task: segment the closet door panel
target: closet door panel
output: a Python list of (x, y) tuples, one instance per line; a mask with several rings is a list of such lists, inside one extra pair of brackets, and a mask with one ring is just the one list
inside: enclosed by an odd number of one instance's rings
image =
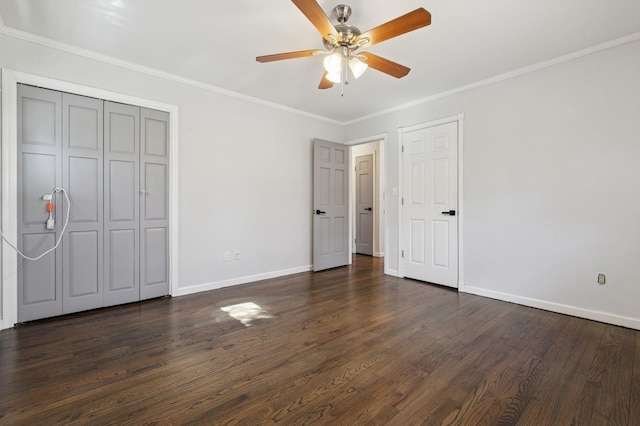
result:
[(91, 158), (74, 156), (68, 158), (67, 166), (64, 173), (68, 175), (68, 181), (67, 191), (72, 195), (73, 201), (71, 205), (69, 221), (74, 224), (85, 223), (98, 224), (101, 218), (101, 212), (102, 202), (101, 198), (102, 192), (100, 187), (102, 182), (101, 171), (102, 167), (98, 158)]
[(140, 109), (133, 106), (109, 102), (104, 103), (105, 130), (105, 140), (104, 161), (106, 165), (105, 172), (105, 211), (107, 212), (104, 223), (105, 231), (105, 280), (107, 284), (105, 292), (105, 306), (132, 302), (140, 300), (139, 260), (140, 254), (139, 218), (140, 190), (139, 181)]
[(102, 280), (98, 274), (98, 266), (100, 262), (98, 251), (99, 232), (95, 231), (74, 231), (69, 234), (68, 242), (69, 244), (68, 250), (70, 258), (68, 276), (69, 277), (68, 292), (69, 298), (74, 300), (80, 297), (92, 296), (101, 293), (100, 285)]
[[(62, 142), (62, 94), (54, 91), (19, 84), (18, 89), (17, 165), (18, 180), (17, 191), (17, 247), (28, 256), (36, 257), (53, 247), (58, 237), (61, 227), (57, 226), (54, 230), (46, 230), (46, 221), (49, 216), (43, 196), (51, 193), (54, 188), (62, 184), (61, 170), (62, 166), (60, 155)], [(62, 314), (62, 290), (59, 284), (62, 280), (62, 250), (56, 250), (36, 261), (26, 260), (18, 255), (18, 321), (23, 322)], [(60, 209), (56, 209), (53, 216), (58, 224), (61, 220)]]
[(168, 219), (167, 212), (168, 205), (167, 200), (167, 185), (168, 181), (167, 164), (146, 163), (144, 176), (145, 186), (145, 202), (144, 221), (165, 221)]
[(167, 282), (167, 270), (166, 266), (167, 262), (166, 253), (167, 239), (166, 228), (146, 228), (144, 232), (144, 243), (146, 248), (144, 261), (145, 267), (145, 285), (150, 286), (162, 285)]
[(137, 180), (136, 171), (136, 162), (132, 161), (124, 161), (110, 160), (108, 164), (109, 185), (108, 197), (109, 201), (108, 222), (124, 222), (135, 223), (137, 211), (137, 199), (139, 195), (136, 192), (136, 184)]
[[(55, 283), (56, 271), (56, 267), (55, 256), (48, 255), (36, 261), (29, 261), (28, 267), (24, 268), (22, 276), (24, 282), (21, 288), (21, 295), (22, 303), (27, 306), (34, 307), (39, 304), (47, 304), (55, 302), (60, 298)], [(51, 247), (55, 244), (55, 235), (52, 233), (37, 233), (33, 234), (23, 234), (22, 241), (23, 250), (29, 253), (40, 253)], [(51, 309), (55, 314), (60, 314), (59, 308)], [(45, 308), (44, 311), (49, 313), (50, 309)]]
[(39, 228), (43, 227), (48, 217), (48, 213), (46, 213), (46, 201), (43, 201), (43, 195), (49, 194), (54, 189), (55, 185), (58, 166), (56, 156), (52, 154), (28, 153), (23, 152), (20, 159), (21, 165), (21, 184), (22, 190), (20, 194), (21, 201), (20, 205), (22, 213), (21, 218), (22, 224)]
[(136, 277), (137, 269), (134, 260), (136, 257), (135, 248), (136, 250), (135, 241), (136, 237), (135, 230), (118, 229), (110, 231), (109, 236), (109, 245), (110, 251), (109, 256), (111, 260), (109, 264), (110, 269), (109, 274), (108, 290), (114, 295), (119, 294), (125, 290), (132, 290), (137, 288), (137, 281)]
[[(102, 307), (104, 298), (103, 269), (103, 101), (98, 99), (63, 93), (63, 145), (62, 149), (63, 171), (63, 186), (68, 193), (71, 202), (67, 228), (63, 240), (63, 278), (62, 282), (63, 296), (63, 313), (69, 313)], [(60, 192), (56, 197), (56, 209), (66, 214), (66, 200)], [(62, 227), (63, 222), (56, 225)]]
[(144, 194), (141, 198), (141, 244), (140, 271), (141, 288), (140, 293), (142, 299), (164, 296), (169, 294), (169, 238), (168, 196), (169, 178), (168, 174), (169, 166), (169, 113), (141, 108), (141, 153), (140, 160), (141, 170), (140, 185)]

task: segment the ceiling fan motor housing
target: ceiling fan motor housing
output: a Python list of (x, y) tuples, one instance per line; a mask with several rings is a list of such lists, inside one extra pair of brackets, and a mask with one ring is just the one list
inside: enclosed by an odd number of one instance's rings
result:
[(326, 50), (333, 50), (339, 47), (349, 47), (351, 51), (357, 49), (358, 46), (354, 46), (354, 41), (362, 32), (356, 27), (352, 25), (346, 24), (352, 12), (352, 8), (349, 6), (344, 4), (340, 4), (333, 9), (333, 15), (339, 23), (334, 26), (340, 37), (340, 41), (329, 40), (323, 39), (323, 44)]
[(349, 6), (344, 4), (341, 4), (336, 6), (333, 10), (333, 14), (336, 19), (342, 24), (343, 24), (347, 21), (351, 14), (352, 10), (353, 9)]

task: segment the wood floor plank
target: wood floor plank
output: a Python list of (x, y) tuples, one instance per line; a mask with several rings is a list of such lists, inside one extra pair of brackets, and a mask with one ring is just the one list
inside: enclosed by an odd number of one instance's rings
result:
[(633, 367), (631, 378), (630, 399), (630, 406), (628, 426), (636, 425), (640, 425), (640, 336), (634, 332), (635, 340)]
[[(334, 425), (475, 424), (640, 424), (640, 332), (456, 292), (447, 288), (383, 275), (381, 259), (357, 255), (352, 266), (315, 273), (305, 273), (176, 298), (166, 298), (35, 322), (0, 332), (0, 424), (22, 425), (43, 424), (329, 424)], [(221, 309), (249, 301), (262, 307), (262, 317), (240, 321)]]

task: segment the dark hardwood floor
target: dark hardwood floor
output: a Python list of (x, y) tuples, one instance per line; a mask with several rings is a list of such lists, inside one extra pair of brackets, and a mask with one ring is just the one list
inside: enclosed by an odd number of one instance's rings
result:
[[(0, 425), (102, 424), (233, 424), (428, 425), (451, 424), (486, 425), (640, 425), (640, 332), (456, 292), (445, 288), (383, 275), (381, 259), (357, 256), (353, 266), (317, 273), (307, 273), (177, 298), (168, 298), (36, 322), (0, 332)], [(263, 309), (244, 310), (259, 317), (243, 325), (237, 308), (228, 313), (220, 308), (251, 302)]]

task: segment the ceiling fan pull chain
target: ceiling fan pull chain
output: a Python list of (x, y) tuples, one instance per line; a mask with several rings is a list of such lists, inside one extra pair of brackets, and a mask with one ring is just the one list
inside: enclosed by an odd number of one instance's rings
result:
[[(345, 84), (348, 84), (345, 77), (344, 77), (342, 78), (341, 79), (341, 97), (345, 96), (344, 95), (344, 88)], [(341, 72), (344, 72), (346, 76), (346, 61), (343, 56), (342, 63), (343, 64), (342, 67)]]

